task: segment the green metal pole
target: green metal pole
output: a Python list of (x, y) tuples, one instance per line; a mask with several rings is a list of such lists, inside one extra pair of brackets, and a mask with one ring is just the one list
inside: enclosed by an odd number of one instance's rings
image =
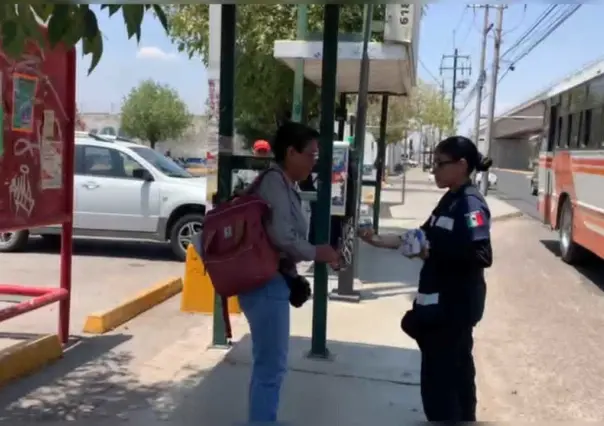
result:
[[(318, 196), (316, 213), (315, 241), (317, 245), (329, 243), (330, 231), (331, 182), (333, 155), (333, 142), (335, 111), (336, 87), (338, 52), (338, 33), (340, 6), (336, 4), (325, 5), (322, 62), (321, 116), (320, 131), (321, 135), (318, 170)], [(311, 350), (309, 356), (314, 357), (327, 358), (329, 354), (326, 342), (328, 287), (328, 276), (327, 265), (316, 262), (314, 270), (314, 287)]]
[[(360, 66), (360, 74), (354, 134), (354, 155), (350, 157), (354, 159), (354, 169), (351, 168), (351, 174), (355, 175), (351, 178), (352, 188), (347, 198), (347, 206), (352, 208), (347, 211), (351, 218), (353, 228), (357, 228), (360, 211), (360, 202), (362, 187), (362, 173), (366, 127), (367, 105), (370, 65), (368, 53), (368, 46), (371, 36), (371, 22), (373, 15), (373, 5), (365, 3), (363, 18), (363, 45), (362, 58)], [(339, 273), (337, 291), (332, 295), (334, 299), (353, 302), (359, 302), (361, 298), (359, 292), (354, 290), (354, 279), (357, 274), (359, 243), (356, 237), (353, 242), (353, 253), (351, 265)]]
[[(293, 104), (292, 115), (292, 120), (296, 122), (302, 122), (304, 83), (304, 60), (298, 60), (296, 64), (294, 82)], [(307, 4), (299, 4), (297, 7), (297, 40), (305, 40), (307, 36), (307, 28), (308, 24), (307, 13)]]
[[(220, 85), (219, 104), (220, 108), (219, 119), (219, 144), (217, 201), (221, 202), (227, 200), (231, 193), (232, 181), (232, 146), (234, 134), (234, 106), (235, 84), (235, 51), (236, 29), (236, 5), (222, 5), (221, 24), (222, 31), (221, 38)], [(219, 296), (215, 294), (213, 321), (213, 346), (218, 347), (228, 346), (225, 325), (223, 319), (223, 307)]]
[(380, 131), (378, 143), (377, 163), (378, 167), (376, 171), (376, 180), (373, 210), (373, 228), (376, 235), (379, 231), (379, 223), (381, 204), (381, 195), (383, 175), (385, 162), (386, 146), (386, 135), (388, 111), (388, 95), (382, 95), (380, 126)]

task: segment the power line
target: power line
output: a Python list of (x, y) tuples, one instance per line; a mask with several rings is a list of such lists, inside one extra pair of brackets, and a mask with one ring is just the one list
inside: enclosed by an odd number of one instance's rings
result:
[[(509, 72), (514, 69), (515, 64), (525, 57), (548, 37), (578, 10), (582, 6), (580, 5), (570, 5), (570, 7), (564, 10), (548, 23), (546, 28), (537, 35), (538, 38), (531, 44), (520, 54), (516, 56), (503, 74), (498, 78), (498, 83), (502, 81)], [(535, 33), (540, 24), (558, 7), (556, 6), (549, 6), (539, 17), (530, 29), (523, 34), (501, 57), (507, 54), (521, 46), (523, 40), (525, 40)], [(474, 108), (459, 121), (464, 121), (470, 117), (475, 112)], [(462, 111), (466, 109), (472, 99), (467, 99)], [(482, 98), (483, 101), (490, 93), (485, 93)]]
[(420, 58), (419, 61), (419, 62), (422, 67), (428, 74), (433, 81), (438, 85), (442, 84), (440, 83), (442, 82), (438, 79), (436, 77), (428, 68)]

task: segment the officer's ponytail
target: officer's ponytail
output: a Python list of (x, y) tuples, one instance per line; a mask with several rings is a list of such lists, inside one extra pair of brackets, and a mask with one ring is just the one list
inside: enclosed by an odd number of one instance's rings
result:
[(488, 170), (492, 165), (492, 160), (479, 152), (475, 144), (468, 138), (461, 136), (451, 136), (441, 141), (436, 148), (437, 151), (450, 157), (452, 160), (457, 161), (464, 159), (467, 164), (467, 174), (469, 175), (476, 171), (482, 172)]
[(489, 157), (485, 156), (478, 152), (477, 155), (475, 171), (482, 172), (488, 171), (491, 166), (492, 166), (493, 162)]

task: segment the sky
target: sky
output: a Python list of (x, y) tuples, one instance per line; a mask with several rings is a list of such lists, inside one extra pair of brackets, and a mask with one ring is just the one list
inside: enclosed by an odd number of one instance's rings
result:
[[(128, 41), (121, 13), (109, 19), (104, 11), (99, 14), (99, 24), (104, 34), (104, 53), (101, 62), (91, 75), (86, 75), (90, 59), (84, 58), (78, 61), (77, 102), (81, 112), (119, 112), (121, 102), (131, 89), (147, 78), (175, 87), (193, 114), (204, 113), (207, 95), (207, 73), (200, 58), (189, 59), (187, 55), (179, 54), (158, 21), (149, 16), (145, 18), (140, 45), (133, 39)], [(604, 4), (585, 4), (569, 19), (515, 66), (515, 70), (508, 73), (499, 86), (496, 98), (496, 114), (501, 113), (528, 99), (540, 91), (597, 58), (604, 57), (604, 51), (599, 43), (604, 37), (604, 26), (601, 18), (604, 14)], [(452, 55), (455, 47), (459, 50), (459, 55), (469, 55), (472, 72), (464, 75), (472, 86), (478, 76), (483, 9), (473, 9), (458, 1), (443, 1), (429, 6), (421, 25), (419, 59), (423, 65), (417, 66), (420, 79), (437, 84), (444, 80), (447, 90), (451, 89), (452, 72), (440, 70), (441, 64), (449, 68), (452, 64), (452, 59), (443, 59), (443, 55)], [(549, 4), (543, 3), (512, 4), (504, 11), (502, 51), (513, 44), (535, 21)], [(458, 116), (462, 121), (459, 129), (464, 133), (472, 125), (474, 100), (462, 111), (469, 89), (458, 94)], [(491, 36), (488, 43), (487, 66), (489, 72), (492, 61), (493, 41)], [(504, 61), (501, 65), (503, 71), (510, 65)], [(495, 12), (491, 11), (491, 22), (495, 21)], [(486, 113), (486, 100), (483, 104), (483, 113)]]

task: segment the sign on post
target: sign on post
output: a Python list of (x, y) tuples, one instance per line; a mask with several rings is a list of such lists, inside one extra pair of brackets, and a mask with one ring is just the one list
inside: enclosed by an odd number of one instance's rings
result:
[[(386, 7), (384, 34), (384, 41), (392, 43), (411, 43), (413, 37), (415, 17), (417, 6), (413, 4), (387, 4)], [(421, 13), (421, 8), (418, 12)]]
[(60, 46), (53, 47), (43, 46), (44, 52), (38, 45), (29, 42), (21, 58), (12, 58), (0, 50), (0, 80), (2, 105), (0, 109), (0, 181), (0, 232), (17, 230), (62, 223), (71, 219), (71, 204), (66, 197), (71, 197), (71, 189), (66, 187), (68, 183), (67, 174), (72, 172), (69, 162), (74, 160), (68, 158), (68, 146), (73, 143), (74, 134), (73, 113), (75, 98), (73, 82), (75, 75), (75, 51), (67, 50)]

